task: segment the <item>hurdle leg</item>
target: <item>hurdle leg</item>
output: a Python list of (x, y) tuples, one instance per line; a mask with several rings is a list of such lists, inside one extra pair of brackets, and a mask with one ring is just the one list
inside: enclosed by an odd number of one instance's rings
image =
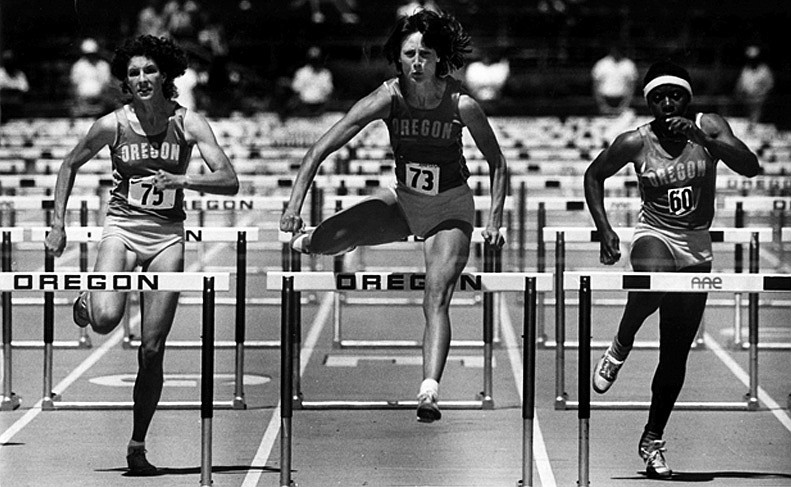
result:
[[(489, 292), (485, 292), (483, 298), (483, 357), (484, 361), (483, 380), (483, 390), (478, 397), (482, 403), (482, 408), (487, 409), (494, 408), (492, 395), (493, 387), (493, 347), (494, 325), (494, 293)], [(487, 241), (484, 245), (484, 272), (493, 272), (494, 268), (494, 262), (491, 256), (494, 250)]]
[(556, 376), (555, 379), (556, 386), (555, 405), (555, 409), (565, 409), (568, 396), (565, 390), (565, 294), (563, 284), (563, 274), (565, 270), (565, 241), (563, 232), (558, 232), (556, 236), (555, 291), (555, 328), (556, 332), (555, 357)]
[(212, 483), (211, 473), (212, 469), (212, 434), (213, 400), (214, 362), (214, 337), (215, 333), (214, 310), (215, 306), (214, 285), (214, 278), (204, 276), (203, 305), (203, 328), (202, 332), (201, 371), (201, 474), (200, 483), (201, 487), (211, 487)]
[(536, 281), (534, 277), (526, 278), (526, 289), (524, 298), (523, 325), (523, 391), (522, 414), (523, 431), (522, 446), (522, 479), (518, 482), (517, 487), (533, 487), (533, 482), (532, 474), (533, 454), (535, 394), (536, 331), (536, 311), (537, 306), (536, 287)]
[(244, 347), (246, 336), (246, 277), (247, 249), (246, 232), (240, 231), (237, 236), (237, 266), (235, 321), (235, 390), (232, 405), (233, 409), (246, 409), (246, 404), (244, 394)]
[(579, 353), (578, 390), (579, 403), (578, 412), (579, 427), (578, 474), (578, 486), (583, 487), (589, 486), (589, 455), (590, 417), (590, 386), (589, 382), (590, 372), (591, 315), (591, 300), (590, 277), (584, 276), (580, 280), (579, 301)]
[[(42, 409), (49, 410), (54, 409), (53, 401), (59, 398), (52, 390), (53, 376), (53, 364), (54, 320), (54, 292), (44, 292), (44, 316), (43, 325), (44, 361), (42, 401), (41, 405)], [(54, 256), (46, 251), (45, 256), (45, 272), (51, 272), (54, 270)]]
[[(80, 272), (88, 272), (88, 244), (84, 242), (79, 244), (79, 250)], [(87, 328), (79, 328), (78, 344), (78, 348), (91, 348), (92, 346), (91, 340)], [(88, 214), (87, 201), (83, 200), (81, 203), (80, 214), (80, 224), (84, 227), (88, 226)]]
[[(4, 411), (17, 409), (20, 405), (20, 397), (15, 395), (12, 389), (12, 298), (11, 292), (3, 292), (0, 296), (0, 301), (2, 301), (2, 330), (3, 352), (3, 396), (0, 402), (0, 410)], [(2, 239), (2, 246), (0, 252), (0, 263), (3, 272), (11, 272), (11, 243), (10, 232), (3, 232)]]
[[(746, 398), (748, 409), (753, 410), (758, 409), (759, 405), (758, 400), (758, 343), (759, 339), (758, 335), (759, 313), (759, 294), (750, 292), (748, 296), (749, 330), (749, 391)], [(758, 273), (759, 262), (758, 237), (758, 233), (753, 233), (751, 239), (749, 247), (749, 270), (751, 274)]]
[(280, 487), (289, 487), (293, 485), (291, 479), (292, 426), (293, 406), (293, 396), (292, 398), (294, 360), (292, 356), (293, 346), (293, 325), (294, 277), (284, 277), (281, 295), (281, 376), (280, 380), (281, 400), (280, 410), (281, 420), (280, 463)]

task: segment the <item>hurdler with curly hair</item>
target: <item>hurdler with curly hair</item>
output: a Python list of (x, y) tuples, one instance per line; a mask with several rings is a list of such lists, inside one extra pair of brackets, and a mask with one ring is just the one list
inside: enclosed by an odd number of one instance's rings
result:
[[(110, 149), (114, 185), (111, 191), (104, 227), (96, 258), (95, 272), (129, 272), (139, 265), (145, 272), (178, 272), (183, 270), (185, 213), (183, 203), (185, 189), (218, 194), (235, 194), (238, 190), (238, 178), (204, 116), (180, 106), (173, 99), (177, 93), (172, 81), (184, 72), (186, 65), (183, 52), (170, 40), (145, 36), (125, 42), (116, 52), (110, 68), (132, 99), (120, 108), (98, 119), (63, 161), (56, 181), (53, 225), (46, 242), (47, 251), (60, 257), (66, 244), (65, 211), (78, 169), (106, 146)], [(143, 293), (140, 347), (138, 351), (138, 371), (133, 392), (133, 424), (131, 438), (127, 447), (127, 461), (130, 475), (156, 475), (158, 470), (146, 460), (145, 438), (162, 392), (165, 341), (173, 324), (178, 300), (178, 292)], [(96, 333), (107, 334), (119, 324), (125, 309), (127, 293), (105, 292), (81, 293), (74, 304), (73, 319), (79, 327), (91, 326)], [(198, 148), (210, 171), (205, 174), (186, 175), (194, 145)]]
[[(463, 153), (462, 130), (466, 126), (489, 165), (491, 176), (491, 205), (482, 236), (496, 247), (503, 244), (503, 236), (499, 233), (507, 184), (506, 161), (488, 119), (476, 101), (462, 90), (460, 82), (451, 73), (464, 65), (464, 57), (469, 51), (470, 37), (452, 16), (423, 10), (399, 19), (384, 47), (384, 54), (395, 67), (396, 75), (361, 100), (308, 150), (302, 161), (289, 202), (281, 217), (280, 230), (295, 233), (291, 247), (303, 253), (332, 254), (346, 252), (359, 245), (376, 245), (400, 240), (412, 234), (423, 237), (426, 275), (423, 309), (426, 323), (423, 342), (423, 378), (418, 395), (417, 418), (424, 423), (438, 420), (441, 416), (438, 404), (439, 384), (449, 351), (451, 330), (448, 310), (456, 282), (467, 263), (475, 212), (473, 196), (467, 181), (469, 173)], [(309, 187), (322, 161), (349, 141), (367, 125), (377, 120), (383, 120), (388, 128), (395, 161), (396, 185), (328, 218), (310, 233), (302, 233), (303, 223), (300, 213)]]
[(154, 61), (163, 75), (163, 93), (166, 99), (175, 99), (178, 94), (174, 82), (176, 78), (184, 74), (188, 65), (186, 54), (171, 40), (164, 37), (160, 38), (148, 35), (129, 39), (116, 49), (111, 64), (111, 74), (121, 81), (121, 88), (123, 93), (128, 94), (132, 92), (126, 81), (128, 63), (135, 56), (147, 57)]

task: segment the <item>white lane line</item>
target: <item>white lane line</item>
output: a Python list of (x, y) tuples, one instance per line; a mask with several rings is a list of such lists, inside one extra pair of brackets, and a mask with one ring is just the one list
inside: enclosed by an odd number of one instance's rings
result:
[[(300, 376), (303, 374), (310, 359), (325, 323), (329, 321), (333, 307), (333, 294), (327, 292), (314, 319), (301, 351)], [(258, 465), (265, 466), (268, 462), (271, 451), (280, 431), (280, 415), (282, 402), (278, 401), (257, 451), (251, 463), (251, 467)], [(251, 468), (246, 475), (240, 487), (255, 487), (259, 481), (263, 470), (259, 468), (254, 470)]]
[[(81, 363), (64, 379), (55, 386), (53, 390), (61, 394), (95, 364), (114, 346), (124, 338), (124, 331), (122, 326), (117, 331), (110, 335), (106, 341), (94, 351)], [(10, 439), (36, 418), (41, 411), (42, 400), (40, 399), (27, 412), (0, 435), (0, 446), (4, 445), (10, 441)], [(227, 245), (225, 244), (216, 244), (211, 247), (204, 257), (203, 261), (210, 262), (215, 255)], [(139, 325), (140, 321), (140, 317), (138, 313), (130, 322), (130, 328), (133, 329)], [(201, 262), (197, 262), (189, 266), (188, 271), (193, 271), (201, 267)]]
[[(523, 401), (523, 361), (518, 352), (518, 343), (507, 306), (503, 305), (501, 308), (501, 329), (507, 350), (520, 401)], [(556, 480), (551, 465), (539, 422), (537, 410), (534, 414), (533, 429), (533, 446), (534, 460), (542, 487), (556, 487)]]
[[(749, 375), (716, 341), (710, 334), (704, 332), (704, 339), (706, 346), (710, 348), (716, 355), (731, 371), (745, 386), (749, 387)], [(758, 386), (758, 399), (766, 405), (772, 413), (785, 428), (791, 432), (791, 417), (764, 389)]]

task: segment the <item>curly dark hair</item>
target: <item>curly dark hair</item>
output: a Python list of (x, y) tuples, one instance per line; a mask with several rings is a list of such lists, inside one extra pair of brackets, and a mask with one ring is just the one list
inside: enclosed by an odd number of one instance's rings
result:
[(401, 67), (399, 61), (401, 46), (404, 39), (415, 32), (421, 32), (423, 36), (423, 42), (427, 47), (436, 51), (438, 59), (437, 77), (442, 77), (465, 65), (465, 55), (471, 52), (470, 45), (471, 39), (462, 26), (451, 14), (439, 13), (429, 10), (421, 10), (410, 16), (400, 17), (383, 47), (384, 53), (388, 61), (396, 66), (397, 71), (401, 74)]
[(123, 93), (127, 94), (131, 92), (126, 82), (128, 64), (132, 57), (139, 56), (144, 56), (153, 60), (166, 78), (163, 84), (163, 91), (166, 98), (171, 99), (175, 98), (178, 94), (174, 83), (174, 79), (184, 74), (188, 65), (187, 57), (183, 50), (171, 40), (167, 38), (145, 35), (129, 39), (116, 49), (111, 64), (111, 74), (121, 81), (121, 88)]

